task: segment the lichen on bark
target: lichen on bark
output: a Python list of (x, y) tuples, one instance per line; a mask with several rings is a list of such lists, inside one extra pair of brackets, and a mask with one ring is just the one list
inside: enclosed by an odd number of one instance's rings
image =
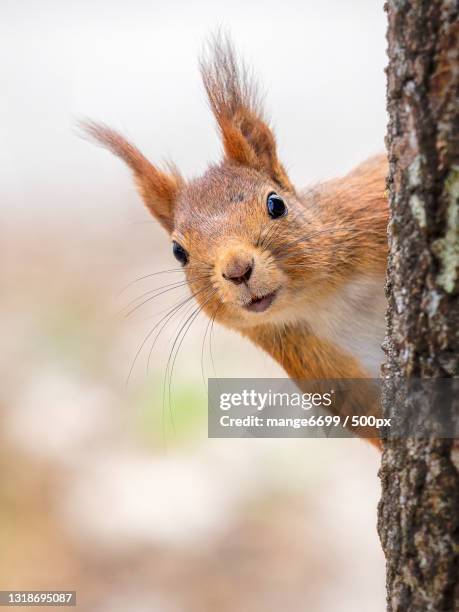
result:
[[(458, 133), (459, 51), (459, 3), (455, 0), (389, 0), (386, 5), (388, 16), (388, 38), (387, 101), (389, 121), (386, 141), (390, 168), (388, 180), (390, 212), (387, 288), (388, 307), (383, 376), (395, 382), (385, 391), (383, 410), (388, 416), (397, 397), (397, 380), (409, 378), (443, 378), (459, 376), (459, 137)], [(385, 441), (380, 473), (382, 488), (378, 517), (378, 530), (387, 561), (387, 609), (391, 612), (459, 612), (459, 483), (457, 448), (452, 439), (427, 438)], [(452, 398), (449, 404), (441, 407), (455, 419), (459, 418), (458, 398)], [(410, 411), (422, 409), (407, 397), (404, 407), (408, 419)]]

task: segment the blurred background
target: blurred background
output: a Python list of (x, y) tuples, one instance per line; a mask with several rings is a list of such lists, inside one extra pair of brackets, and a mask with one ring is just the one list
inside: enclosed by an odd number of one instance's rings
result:
[[(312, 610), (316, 612), (384, 611), (384, 563), (376, 532), (376, 505), (379, 497), (378, 454), (365, 442), (350, 440), (208, 440), (205, 377), (210, 376), (283, 376), (275, 364), (241, 338), (217, 327), (206, 335), (207, 320), (198, 317), (179, 349), (169, 389), (167, 363), (181, 317), (172, 319), (149, 354), (154, 334), (142, 343), (163, 312), (187, 294), (185, 287), (164, 291), (182, 275), (170, 272), (132, 281), (176, 266), (167, 236), (146, 214), (122, 163), (79, 137), (74, 123), (83, 116), (103, 121), (128, 135), (153, 161), (172, 159), (188, 177), (200, 173), (221, 151), (200, 83), (196, 60), (208, 35), (220, 25), (230, 31), (241, 54), (254, 68), (266, 90), (266, 106), (277, 132), (281, 158), (298, 186), (344, 173), (360, 160), (383, 149), (385, 126), (385, 13), (377, 0), (329, 1), (306, 0), (262, 1), (107, 0), (51, 1), (2, 0), (0, 26), (0, 118), (1, 280), (0, 322), (2, 383), (0, 393), (0, 589), (77, 589), (78, 607), (86, 612), (171, 612)], [(144, 292), (158, 288), (158, 296), (142, 305)]]

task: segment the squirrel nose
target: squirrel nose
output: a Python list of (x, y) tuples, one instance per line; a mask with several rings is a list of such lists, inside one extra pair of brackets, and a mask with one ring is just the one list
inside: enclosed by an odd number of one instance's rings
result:
[(225, 269), (222, 273), (223, 278), (237, 285), (248, 281), (252, 273), (254, 265), (253, 258), (249, 261), (245, 260), (235, 259), (226, 265)]

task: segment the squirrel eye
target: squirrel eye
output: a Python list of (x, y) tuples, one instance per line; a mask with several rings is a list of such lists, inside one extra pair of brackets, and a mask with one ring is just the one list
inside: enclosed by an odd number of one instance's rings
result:
[(173, 253), (176, 259), (180, 262), (182, 266), (186, 265), (188, 261), (188, 254), (186, 250), (178, 243), (175, 241), (173, 241)]
[(274, 192), (268, 194), (267, 203), (268, 212), (271, 218), (275, 219), (286, 215), (288, 210), (286, 204), (280, 196)]

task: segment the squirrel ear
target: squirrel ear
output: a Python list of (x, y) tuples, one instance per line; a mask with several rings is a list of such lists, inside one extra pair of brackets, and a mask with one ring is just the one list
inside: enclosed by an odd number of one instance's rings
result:
[(277, 157), (276, 144), (274, 134), (263, 117), (260, 96), (255, 82), (245, 65), (239, 64), (231, 41), (217, 33), (209, 45), (209, 53), (201, 59), (200, 66), (204, 85), (212, 111), (216, 119), (221, 134), (226, 158), (230, 161), (253, 168), (266, 173), (285, 190), (294, 191), (286, 172)]
[(169, 173), (162, 172), (147, 160), (139, 150), (123, 138), (120, 134), (104, 125), (91, 122), (82, 122), (81, 127), (89, 136), (123, 160), (133, 171), (138, 190), (147, 207), (153, 215), (170, 234), (173, 229), (173, 211), (178, 194), (183, 185), (183, 179), (175, 168), (171, 167)]

